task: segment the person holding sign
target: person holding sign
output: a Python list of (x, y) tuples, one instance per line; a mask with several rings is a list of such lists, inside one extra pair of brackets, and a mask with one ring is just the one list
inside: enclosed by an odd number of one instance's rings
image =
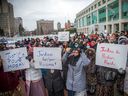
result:
[(29, 53), (27, 58), (29, 61), (30, 67), (28, 70), (27, 68), (25, 72), (26, 78), (26, 84), (27, 92), (27, 96), (46, 96), (46, 91), (44, 85), (43, 79), (42, 78), (42, 74), (40, 69), (35, 69), (34, 67), (33, 52), (27, 52)]
[[(126, 69), (124, 76), (124, 78), (122, 78), (121, 75), (118, 81), (117, 84), (118, 93), (122, 94), (122, 95), (127, 96), (128, 94), (128, 57), (127, 58), (126, 68), (125, 71)], [(118, 44), (124, 45), (128, 45), (128, 38), (125, 36), (120, 36), (118, 40)], [(127, 55), (128, 56), (128, 53)], [(124, 94), (125, 94), (126, 95), (124, 95)]]
[[(97, 64), (96, 73), (95, 71), (97, 80), (96, 96), (115, 96), (113, 95), (117, 96), (117, 94), (118, 90), (121, 94), (122, 96), (123, 94), (123, 82), (120, 81), (123, 81), (125, 74), (126, 61), (124, 60), (126, 60), (125, 56), (127, 56), (127, 47), (125, 46), (114, 44), (108, 44), (102, 43), (104, 44), (100, 44), (97, 46), (96, 61), (96, 66)], [(117, 85), (116, 87), (114, 86)], [(124, 58), (123, 56), (124, 54)], [(117, 58), (118, 57), (120, 58)], [(119, 96), (119, 93), (118, 94)]]
[[(4, 62), (2, 58), (1, 57), (0, 55), (0, 96), (24, 96), (22, 93), (22, 87), (20, 86), (19, 77), (19, 71), (11, 72), (4, 72), (3, 67), (3, 62)], [(6, 48), (4, 48), (0, 51), (2, 51)]]
[[(66, 68), (66, 64), (68, 68), (67, 73), (66, 87), (68, 91), (68, 96), (87, 96), (86, 89), (86, 77), (84, 67), (88, 65), (90, 61), (87, 57), (83, 52), (81, 52), (79, 48), (75, 48), (71, 53), (69, 52), (67, 52), (63, 55), (64, 65)], [(67, 55), (68, 54), (70, 55)]]

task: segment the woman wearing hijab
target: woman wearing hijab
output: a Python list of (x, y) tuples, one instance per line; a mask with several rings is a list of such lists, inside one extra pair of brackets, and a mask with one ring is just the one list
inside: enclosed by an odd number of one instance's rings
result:
[[(22, 88), (19, 81), (19, 71), (8, 72), (4, 72), (3, 65), (3, 59), (1, 57), (0, 55), (0, 96), (26, 96), (24, 95), (23, 95), (22, 91), (23, 93)], [(4, 47), (6, 46), (0, 45), (0, 51), (4, 51), (6, 49), (8, 49)]]
[[(88, 65), (90, 61), (87, 57), (83, 52), (81, 52), (79, 48), (74, 49), (70, 54), (68, 52), (64, 54), (63, 59), (65, 63), (64, 64), (65, 66), (66, 64), (68, 68), (67, 72), (66, 87), (68, 91), (68, 96), (87, 96), (86, 89), (86, 76), (84, 68), (85, 69), (84, 67)], [(68, 54), (70, 55), (67, 55)]]
[(96, 86), (97, 82), (96, 75), (95, 71), (96, 71), (95, 61), (95, 57), (96, 53), (95, 55), (95, 49), (91, 48), (90, 48), (85, 51), (85, 52), (90, 61), (90, 64), (86, 67), (87, 81), (87, 88), (88, 96), (95, 96), (96, 90)]
[(28, 59), (30, 64), (30, 68), (28, 70), (27, 68), (25, 72), (26, 78), (26, 82), (27, 96), (47, 96), (46, 93), (45, 87), (44, 86), (44, 82), (43, 82), (41, 69), (35, 69), (34, 65), (33, 52), (27, 52), (29, 53), (27, 59)]

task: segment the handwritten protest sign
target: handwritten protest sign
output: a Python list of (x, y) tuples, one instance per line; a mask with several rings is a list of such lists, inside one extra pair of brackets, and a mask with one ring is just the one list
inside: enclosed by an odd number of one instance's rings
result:
[(126, 66), (127, 57), (128, 47), (127, 45), (110, 44), (106, 44), (102, 43), (104, 44), (98, 44), (96, 54), (96, 65), (107, 67), (116, 69), (120, 69), (121, 68), (125, 70)]
[(26, 60), (27, 55), (27, 51), (26, 48), (16, 48), (18, 49), (13, 49), (5, 51), (0, 52), (0, 55), (3, 60), (3, 62), (4, 72), (13, 71), (23, 69), (29, 68), (29, 62), (30, 61)]
[(58, 41), (69, 41), (69, 32), (59, 32), (58, 35)]
[(58, 69), (62, 70), (61, 54), (61, 48), (39, 48), (35, 47), (34, 50), (34, 56), (35, 64), (35, 68), (39, 68), (52, 69)]

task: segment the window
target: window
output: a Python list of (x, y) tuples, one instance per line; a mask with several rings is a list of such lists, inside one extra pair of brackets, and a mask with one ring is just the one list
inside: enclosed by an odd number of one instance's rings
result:
[(117, 1), (114, 2), (108, 5), (108, 21), (115, 20), (119, 19), (119, 2)]
[(92, 24), (96, 24), (97, 22), (97, 11), (93, 12), (91, 18), (92, 18), (91, 21), (92, 19)]
[(106, 3), (106, 0), (102, 0), (103, 4)]
[(93, 10), (93, 6), (92, 5), (91, 10)]
[(100, 18), (99, 20), (100, 24), (101, 22), (105, 22), (106, 21), (106, 17), (102, 18)]
[(95, 9), (97, 6), (97, 4), (95, 4)]
[(101, 1), (99, 1), (98, 4), (98, 6), (101, 6)]
[(84, 17), (82, 17), (82, 28), (84, 25)]
[(89, 11), (90, 13), (90, 9), (89, 7)]
[(91, 24), (91, 20), (90, 15), (87, 15), (86, 19), (87, 17), (86, 21), (87, 19), (87, 25), (90, 25)]
[(102, 7), (104, 8), (99, 9), (99, 14), (105, 13), (106, 11), (106, 7)]
[(123, 15), (124, 16), (128, 16), (128, 12), (124, 12)]
[(106, 25), (104, 25), (104, 29), (106, 30)]
[(128, 1), (122, 1), (122, 18), (128, 18)]
[(105, 22), (106, 20), (106, 7), (102, 7), (102, 8), (98, 10), (99, 16), (99, 22)]
[(128, 30), (128, 23), (124, 23), (124, 30)]

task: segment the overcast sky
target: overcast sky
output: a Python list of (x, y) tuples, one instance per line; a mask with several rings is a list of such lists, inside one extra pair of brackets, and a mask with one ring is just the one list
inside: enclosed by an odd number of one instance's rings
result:
[(77, 13), (87, 6), (88, 5), (94, 1), (95, 0), (7, 0), (12, 3), (14, 8), (14, 16), (17, 17), (22, 17), (23, 21), (23, 25), (25, 29), (29, 30), (33, 30), (36, 29), (37, 25), (36, 26), (36, 21), (41, 19), (50, 20), (54, 20), (54, 26), (56, 30), (57, 28), (56, 29), (57, 22), (60, 22), (62, 26), (63, 27), (64, 27), (64, 23), (68, 20), (71, 20), (69, 21), (74, 22), (76, 14)]

